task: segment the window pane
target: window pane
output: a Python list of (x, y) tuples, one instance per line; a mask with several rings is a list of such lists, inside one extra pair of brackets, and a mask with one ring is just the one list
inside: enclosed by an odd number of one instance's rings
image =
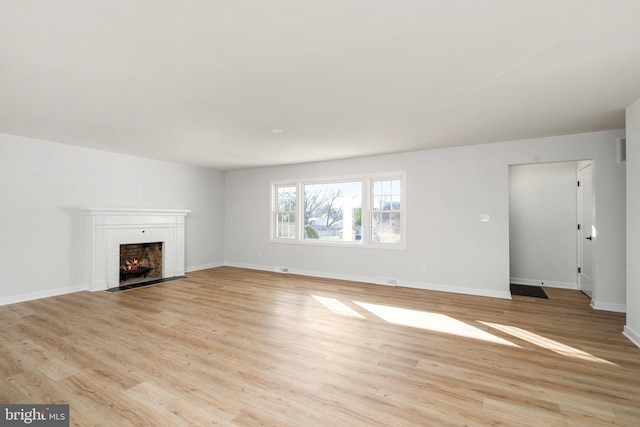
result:
[(401, 180), (377, 180), (373, 182), (373, 210), (401, 210)]
[(402, 239), (401, 208), (401, 179), (389, 179), (387, 180), (374, 180), (373, 185), (371, 223), (372, 241), (379, 243), (400, 243)]
[(387, 243), (401, 243), (401, 216), (400, 212), (382, 212), (374, 212), (372, 215), (372, 239), (374, 242)]
[(295, 220), (295, 214), (291, 213), (276, 213), (276, 238), (287, 238), (291, 239), (295, 238), (296, 223)]
[(348, 182), (338, 182), (304, 185), (304, 212), (305, 240), (316, 239), (326, 241), (356, 241), (361, 240), (362, 181), (350, 181)]
[(296, 187), (277, 187), (277, 211), (295, 211), (296, 197)]
[(296, 207), (296, 186), (288, 185), (283, 185), (279, 186), (275, 186), (275, 210), (274, 214), (275, 230), (275, 238), (291, 239), (295, 239), (296, 235), (296, 217), (295, 213)]

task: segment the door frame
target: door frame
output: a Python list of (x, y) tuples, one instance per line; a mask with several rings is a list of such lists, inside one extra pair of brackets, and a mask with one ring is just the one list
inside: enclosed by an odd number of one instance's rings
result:
[[(543, 161), (528, 163), (509, 163), (509, 262), (510, 266), (509, 273), (510, 283), (537, 286), (541, 285), (551, 287), (564, 289), (579, 290), (577, 280), (578, 254), (577, 241), (578, 243), (577, 216), (576, 182), (578, 165), (581, 160), (560, 160), (556, 161)], [(564, 187), (562, 200), (566, 202), (561, 221), (564, 232), (563, 242), (567, 245), (565, 248), (568, 255), (564, 260), (562, 265), (566, 266), (562, 273), (562, 281), (555, 281), (550, 277), (537, 276), (533, 277), (524, 277), (514, 276), (511, 267), (514, 252), (511, 229), (513, 223), (518, 217), (513, 215), (512, 208), (512, 191), (511, 172), (512, 168), (531, 166), (553, 165), (556, 164), (570, 164), (569, 169), (564, 172), (561, 183)]]
[[(594, 176), (595, 174), (595, 160), (584, 160), (578, 162), (576, 173), (577, 186), (576, 187), (577, 214), (576, 219), (581, 228), (577, 230), (577, 252), (578, 256), (577, 263), (578, 268), (576, 281), (578, 290), (584, 293), (591, 299), (591, 307), (595, 301), (596, 287), (596, 276), (595, 265), (597, 240), (594, 235), (591, 244), (591, 281), (592, 295), (588, 295), (584, 290), (581, 278), (581, 269), (584, 268), (583, 263), (583, 233), (584, 231), (582, 201), (582, 189), (580, 185), (581, 180), (580, 171), (587, 167), (591, 166), (591, 222), (594, 227), (596, 223), (595, 194)], [(589, 235), (593, 234), (590, 230)]]

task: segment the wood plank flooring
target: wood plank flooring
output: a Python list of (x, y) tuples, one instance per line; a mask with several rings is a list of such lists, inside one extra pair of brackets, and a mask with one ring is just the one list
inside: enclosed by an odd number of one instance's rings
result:
[(83, 292), (0, 307), (0, 403), (69, 403), (72, 426), (141, 426), (270, 425), (283, 426), (607, 426), (640, 426), (640, 351), (621, 334), (625, 315), (591, 310), (587, 297), (576, 291), (546, 288), (549, 300), (525, 297), (503, 300), (222, 267), (188, 274), (188, 278), (115, 293)]

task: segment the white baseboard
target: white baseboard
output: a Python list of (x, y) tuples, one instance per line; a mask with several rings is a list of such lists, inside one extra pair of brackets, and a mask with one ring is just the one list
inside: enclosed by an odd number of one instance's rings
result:
[(219, 267), (223, 266), (226, 264), (223, 262), (220, 262), (216, 263), (206, 264), (204, 265), (192, 266), (185, 268), (185, 272), (192, 272), (202, 270)]
[(563, 282), (540, 279), (511, 278), (510, 277), (510, 282), (513, 284), (527, 285), (532, 286), (540, 286), (557, 288), (577, 290), (578, 288), (576, 282)]
[[(6, 297), (0, 298), (0, 306), (35, 300), (50, 297), (72, 293), (86, 290), (90, 290), (90, 285), (79, 285), (77, 286), (73, 286), (48, 290), (32, 292)], [(218, 267), (225, 265), (224, 263), (213, 263), (215, 264), (211, 264), (189, 267), (184, 271), (189, 272)]]
[(617, 303), (600, 302), (593, 300), (591, 302), (591, 307), (596, 310), (608, 311), (615, 312), (626, 313), (626, 305)]
[(401, 286), (419, 289), (435, 291), (470, 295), (506, 299), (512, 299), (511, 294), (509, 290), (502, 291), (453, 286), (418, 282), (399, 281), (399, 286)]
[(12, 304), (50, 297), (72, 293), (87, 290), (86, 286), (76, 286), (33, 292), (7, 297), (0, 298), (0, 306)]
[[(501, 291), (486, 290), (474, 288), (458, 287), (454, 286), (416, 282), (397, 280), (397, 286), (427, 290), (479, 296), (490, 297), (505, 299), (511, 299), (511, 295), (509, 290)], [(296, 274), (306, 276), (366, 283), (387, 286), (391, 286), (385, 278), (349, 275), (314, 271), (293, 269), (289, 268), (289, 274)], [(272, 266), (257, 265), (228, 262), (224, 264), (233, 267), (252, 269), (273, 272), (276, 268)]]
[[(289, 268), (288, 274), (294, 274), (312, 277), (351, 281), (378, 284), (384, 284), (377, 282), (375, 278), (363, 276), (357, 276), (347, 275), (305, 270), (293, 269)], [(228, 262), (227, 261), (226, 266), (273, 272), (276, 272), (276, 267), (274, 266), (259, 265)], [(281, 274), (287, 274), (286, 272)]]
[(389, 286), (395, 286), (393, 285), (389, 285), (378, 279), (374, 277), (361, 276), (340, 274), (331, 273), (315, 271), (303, 270), (293, 270), (289, 269), (292, 274), (298, 274), (311, 277), (323, 278), (357, 282), (375, 284)]
[(632, 330), (629, 326), (625, 325), (623, 331), (623, 335), (629, 339), (635, 345), (640, 348), (640, 334)]
[(273, 272), (275, 268), (275, 267), (271, 266), (261, 265), (250, 264), (240, 263), (230, 262), (226, 262), (225, 261), (224, 266), (249, 269), (253, 270), (268, 271)]

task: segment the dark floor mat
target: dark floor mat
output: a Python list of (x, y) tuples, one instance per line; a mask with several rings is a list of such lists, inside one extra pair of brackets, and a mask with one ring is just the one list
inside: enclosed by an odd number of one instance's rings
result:
[(540, 298), (549, 299), (542, 287), (538, 286), (530, 286), (526, 285), (510, 284), (510, 290), (512, 295), (525, 296)]

